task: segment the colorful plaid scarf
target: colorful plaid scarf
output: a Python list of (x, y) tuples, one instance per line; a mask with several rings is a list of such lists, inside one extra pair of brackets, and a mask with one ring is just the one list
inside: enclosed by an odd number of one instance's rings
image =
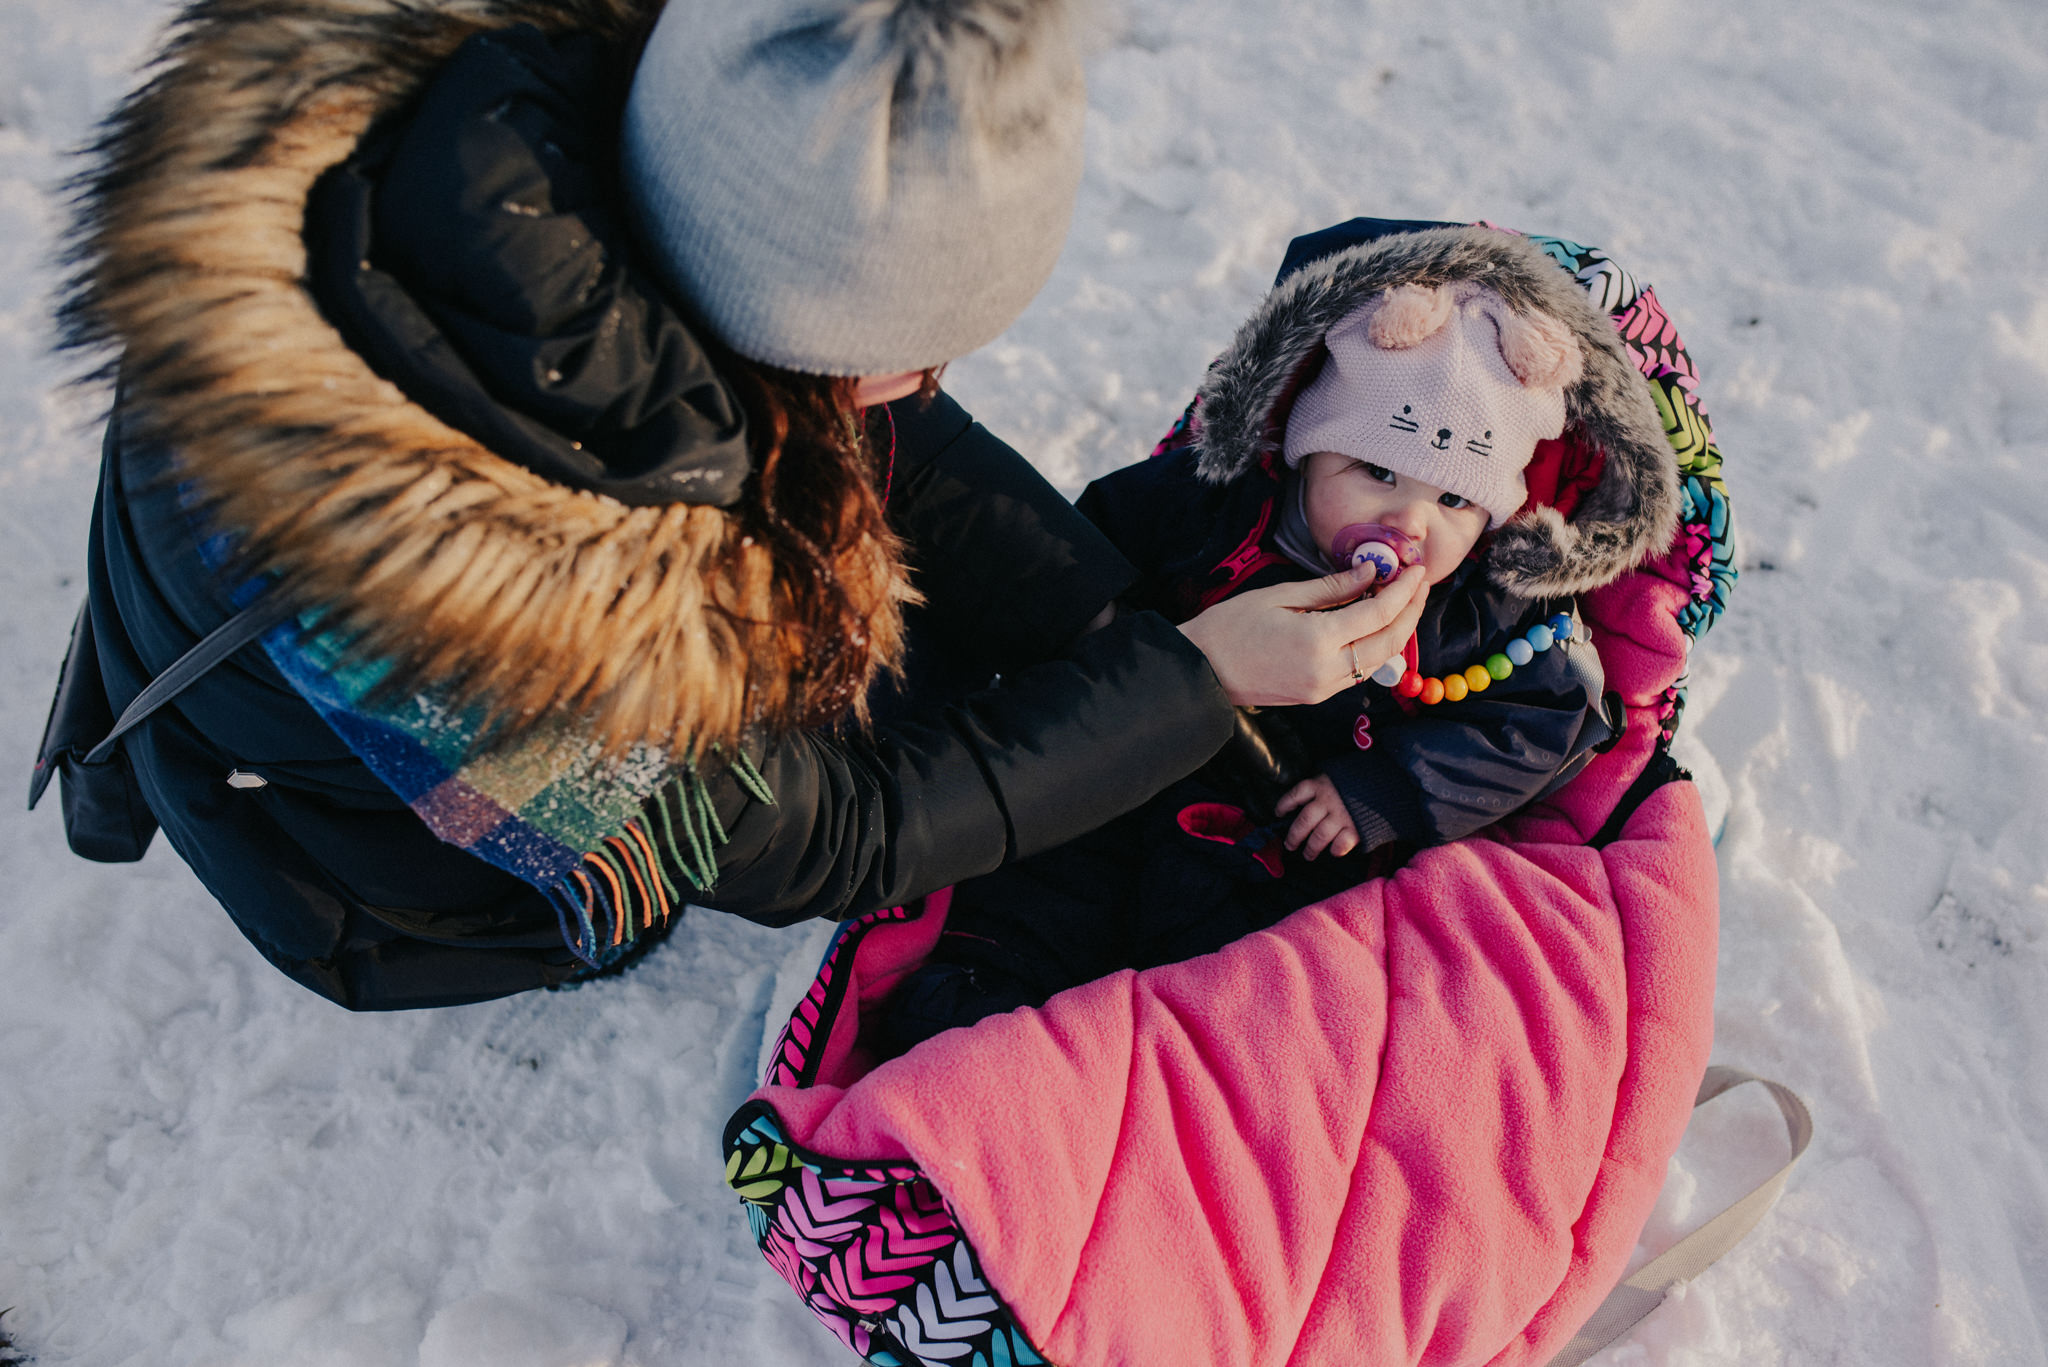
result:
[[(451, 711), (424, 694), (385, 703), (374, 692), (388, 667), (349, 660), (340, 635), (319, 631), (315, 611), (268, 634), (264, 647), (287, 680), (362, 761), (439, 836), (542, 890), (556, 909), (568, 947), (595, 967), (621, 955), (645, 931), (663, 925), (696, 892), (707, 890), (716, 879), (715, 848), (728, 839), (696, 766), (650, 746), (609, 761), (589, 738), (559, 724), (478, 755), (481, 715)], [(744, 754), (735, 756), (732, 771), (753, 798), (772, 804), (772, 794)]]
[[(264, 636), (264, 648), (295, 690), (435, 835), (539, 888), (555, 906), (565, 943), (593, 966), (617, 956), (718, 878), (714, 851), (727, 837), (695, 765), (647, 745), (609, 761), (589, 738), (558, 725), (473, 757), (482, 715), (446, 710), (424, 694), (386, 704), (374, 695), (386, 666), (351, 662), (337, 633), (317, 630), (317, 612)], [(743, 753), (732, 762), (735, 774), (759, 801), (775, 801)], [(691, 884), (687, 893), (675, 884), (673, 870)]]
[[(595, 969), (622, 958), (645, 932), (666, 925), (694, 893), (710, 889), (717, 876), (716, 848), (728, 840), (697, 766), (654, 747), (643, 747), (609, 760), (595, 743), (561, 723), (529, 733), (515, 743), (482, 749), (482, 714), (455, 710), (427, 695), (385, 700), (376, 690), (390, 666), (351, 658), (341, 632), (320, 630), (317, 608), (271, 630), (263, 647), (287, 680), (367, 767), (421, 818), (434, 834), (539, 889), (555, 908), (566, 946)], [(233, 563), (234, 539), (224, 532), (201, 536), (200, 558), (221, 573)], [(772, 806), (773, 796), (752, 763), (737, 753), (730, 771), (751, 797)], [(246, 607), (268, 587), (267, 577), (243, 581), (231, 595), (237, 610)], [(182, 501), (197, 520), (198, 490), (186, 485)]]

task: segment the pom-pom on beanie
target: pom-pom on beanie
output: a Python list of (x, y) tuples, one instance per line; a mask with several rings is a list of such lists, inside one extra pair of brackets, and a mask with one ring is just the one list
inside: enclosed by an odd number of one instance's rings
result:
[(1403, 285), (1380, 293), (1332, 327), (1327, 335), (1328, 362), (1297, 398), (1287, 420), (1282, 454), (1291, 469), (1313, 451), (1330, 451), (1385, 467), (1469, 499), (1487, 511), (1493, 528), (1513, 516), (1527, 497), (1523, 473), (1539, 441), (1561, 434), (1565, 418), (1564, 389), (1580, 380), (1584, 362), (1577, 343), (1563, 323), (1544, 315), (1518, 313), (1490, 288), (1466, 283), (1442, 287)]
[(623, 144), (625, 179), (639, 224), (670, 282), (722, 340), (743, 355), (784, 368), (826, 375), (885, 374), (936, 366), (987, 343), (1012, 322), (1049, 277), (1067, 232), (1081, 169), (1085, 94), (1071, 0), (669, 0), (647, 43), (626, 103)]

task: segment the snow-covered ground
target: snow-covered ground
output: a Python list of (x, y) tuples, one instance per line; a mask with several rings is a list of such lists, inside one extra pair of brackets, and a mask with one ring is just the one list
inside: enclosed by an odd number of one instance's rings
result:
[[(1782, 1203), (1747, 1244), (1647, 1321), (1605, 1364), (2048, 1364), (2048, 360), (2048, 7), (2035, 0), (1472, 1), (1454, 8), (1370, 0), (1128, 0), (1093, 67), (1089, 172), (1070, 246), (1052, 285), (1013, 331), (948, 377), (963, 401), (1068, 489), (1147, 450), (1299, 233), (1354, 214), (1493, 220), (1599, 243), (1660, 289), (1699, 363), (1746, 541), (1735, 607), (1700, 650), (1690, 724), (1721, 758), (1735, 801), (1725, 841), (1717, 1058), (1786, 1080), (1811, 1100), (1820, 1134)], [(757, 1256), (716, 1164), (716, 1136), (820, 941), (702, 915), (628, 979), (592, 990), (405, 1017), (347, 1017), (263, 965), (165, 847), (136, 868), (92, 866), (64, 854), (55, 805), (0, 821), (0, 1307), (39, 1363), (495, 1367), (850, 1361)], [(24, 778), (77, 597), (98, 440), (42, 348), (61, 157), (117, 95), (167, 10), (158, 0), (5, 0), (0, 21), (0, 772)], [(1730, 1098), (1678, 1161), (1651, 1239), (1663, 1242), (1784, 1152), (1767, 1105)]]

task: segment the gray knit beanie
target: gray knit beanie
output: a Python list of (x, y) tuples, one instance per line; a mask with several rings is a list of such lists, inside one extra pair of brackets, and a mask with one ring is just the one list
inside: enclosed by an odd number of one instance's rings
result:
[(1079, 178), (1085, 95), (1070, 0), (669, 0), (636, 71), (624, 120), (624, 176), (640, 223), (670, 281), (729, 346), (749, 357), (788, 369), (828, 375), (886, 374), (938, 365), (985, 344), (1011, 323), (1049, 277), (1066, 235)]

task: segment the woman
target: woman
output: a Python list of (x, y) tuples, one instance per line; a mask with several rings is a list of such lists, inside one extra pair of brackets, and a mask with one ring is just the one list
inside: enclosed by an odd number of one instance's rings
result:
[(303, 984), (355, 1010), (450, 1004), (551, 984), (623, 962), (690, 900), (773, 924), (894, 904), (1089, 830), (1202, 763), (1230, 732), (1232, 702), (1315, 702), (1394, 651), (1421, 608), (1402, 592), (1322, 613), (1357, 592), (1341, 581), (1239, 596), (1177, 629), (1152, 613), (1112, 614), (1130, 568), (1017, 456), (936, 389), (936, 369), (1000, 332), (1038, 289), (1058, 255), (1078, 178), (1082, 90), (1068, 7), (1048, 0), (900, 0), (819, 7), (621, 0), (468, 0), (427, 10), (353, 0), (293, 0), (188, 12), (152, 80), (111, 119), (83, 202), (69, 340), (119, 348), (120, 397), (109, 429), (90, 566), (94, 635), (115, 708), (242, 604), (271, 592), (303, 613), (196, 684), (123, 744), (166, 835), (268, 959)]

